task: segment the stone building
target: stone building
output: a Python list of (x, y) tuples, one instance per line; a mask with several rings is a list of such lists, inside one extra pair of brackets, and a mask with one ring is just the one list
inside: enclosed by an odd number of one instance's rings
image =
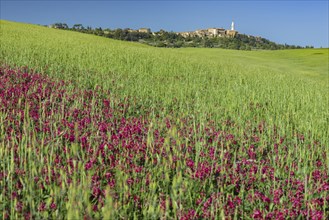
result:
[(176, 33), (186, 38), (187, 37), (191, 37), (193, 32), (178, 32), (180, 33)]
[(218, 28), (208, 28), (207, 30), (209, 35), (213, 36), (217, 36), (218, 34)]
[(215, 37), (218, 36), (220, 37), (225, 35), (225, 29), (221, 28), (209, 28), (210, 29), (207, 29), (208, 33), (208, 37), (209, 36)]
[(196, 30), (195, 33), (197, 36), (202, 37), (208, 36), (208, 31), (206, 30)]
[(226, 36), (230, 37), (234, 37), (239, 33), (237, 31), (233, 30), (226, 30)]
[(146, 33), (151, 33), (151, 29), (149, 28), (141, 28), (137, 30), (139, 31), (137, 32)]

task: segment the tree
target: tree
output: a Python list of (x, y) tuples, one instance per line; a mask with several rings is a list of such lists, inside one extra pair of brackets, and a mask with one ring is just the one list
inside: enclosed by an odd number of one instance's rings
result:
[(102, 36), (104, 35), (104, 33), (101, 27), (97, 28), (95, 28), (94, 33), (95, 35)]
[(82, 24), (74, 24), (72, 28), (72, 29), (77, 30), (83, 30), (84, 28)]
[(248, 44), (245, 48), (245, 50), (246, 50), (250, 51), (251, 49), (251, 48)]
[(119, 28), (114, 31), (114, 36), (113, 34), (114, 39), (121, 39), (119, 40), (123, 39), (123, 30)]
[(158, 47), (167, 47), (165, 46), (167, 45), (162, 42), (157, 42), (156, 45)]
[(65, 23), (56, 23), (50, 26), (54, 27), (52, 28), (63, 29), (69, 29), (68, 25)]
[(204, 43), (204, 47), (206, 47), (210, 48), (214, 47), (214, 46), (213, 42), (209, 39), (205, 39)]

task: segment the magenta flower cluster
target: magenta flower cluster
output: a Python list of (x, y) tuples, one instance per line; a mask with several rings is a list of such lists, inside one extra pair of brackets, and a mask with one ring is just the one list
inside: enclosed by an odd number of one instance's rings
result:
[[(320, 153), (309, 161), (300, 161), (297, 152), (300, 144), (307, 142), (306, 137), (299, 138), (299, 142), (290, 142), (288, 138), (279, 135), (278, 128), (268, 127), (265, 121), (257, 122), (256, 126), (246, 125), (243, 133), (236, 132), (238, 128), (234, 122), (226, 119), (220, 122), (209, 121), (202, 126), (188, 117), (178, 118), (174, 115), (163, 117), (147, 108), (139, 109), (142, 115), (133, 114), (135, 106), (133, 100), (127, 98), (121, 99), (100, 88), (92, 90), (77, 89), (72, 82), (56, 81), (25, 68), (17, 69), (2, 66), (0, 70), (0, 110), (4, 131), (1, 135), (0, 141), (11, 154), (14, 165), (14, 173), (11, 186), (4, 186), (4, 218), (11, 218), (10, 200), (16, 200), (16, 209), (25, 219), (34, 219), (32, 213), (61, 211), (65, 209), (65, 204), (56, 200), (48, 189), (53, 185), (64, 188), (72, 184), (74, 175), (83, 172), (90, 174), (90, 200), (94, 213), (100, 212), (105, 203), (106, 197), (105, 188), (110, 187), (113, 193), (113, 203), (117, 205), (131, 205), (130, 210), (142, 218), (142, 211), (150, 202), (145, 194), (151, 192), (152, 183), (157, 183), (155, 192), (162, 212), (174, 213), (173, 202), (179, 207), (175, 217), (182, 219), (216, 219), (220, 216), (224, 216), (228, 219), (234, 218), (273, 219), (324, 219), (329, 216), (329, 184), (327, 156), (320, 143), (309, 140), (309, 148)], [(41, 191), (43, 196), (35, 199), (36, 208), (33, 212), (27, 197), (28, 183), (26, 177), (32, 177), (37, 190)], [(173, 196), (174, 180), (180, 171), (184, 184), (178, 185), (180, 196)], [(119, 197), (123, 177), (117, 173), (125, 174), (124, 184), (131, 190), (123, 197)], [(22, 146), (33, 151), (34, 158), (25, 157), (22, 153)], [(7, 169), (0, 169), (0, 181), (4, 182), (9, 173)], [(23, 164), (39, 163), (40, 170), (33, 171)], [(40, 161), (40, 154), (47, 149), (52, 151)], [(68, 201), (65, 193), (61, 201)], [(158, 172), (165, 168), (169, 173)]]

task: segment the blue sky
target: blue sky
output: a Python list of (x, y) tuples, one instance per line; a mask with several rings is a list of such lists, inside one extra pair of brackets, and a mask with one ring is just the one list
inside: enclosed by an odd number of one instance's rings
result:
[(299, 45), (303, 46), (310, 45), (317, 47), (328, 47), (328, 25), (328, 0), (316, 1), (281, 0), (271, 1), (267, 0), (261, 1), (250, 1), (246, 0), (242, 1), (198, 1), (140, 1), (136, 0), (126, 1), (66, 1), (62, 0), (52, 1), (33, 1), (1, 0), (1, 19), (37, 24), (49, 24), (57, 22), (63, 22), (69, 25), (80, 23), (86, 26), (109, 28), (131, 28), (136, 29), (142, 27), (148, 27), (155, 31), (162, 29), (170, 31), (187, 31), (211, 27), (218, 27), (229, 28), (232, 20), (234, 20), (236, 29), (241, 33), (264, 37), (275, 42)]

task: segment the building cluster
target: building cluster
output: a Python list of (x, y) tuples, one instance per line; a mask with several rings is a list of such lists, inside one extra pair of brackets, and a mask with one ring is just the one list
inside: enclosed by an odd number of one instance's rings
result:
[[(202, 37), (235, 37), (238, 33), (239, 32), (235, 30), (234, 26), (234, 22), (232, 22), (231, 27), (231, 29), (229, 30), (222, 28), (214, 28), (202, 29), (194, 31), (182, 32), (175, 32), (178, 34), (186, 38), (187, 37), (197, 37), (195, 36)], [(130, 29), (128, 29), (128, 32), (151, 33), (154, 35), (156, 34), (154, 33), (152, 33), (150, 28), (141, 28), (136, 30)]]
[(151, 33), (151, 29), (149, 28), (140, 28), (136, 30), (135, 30), (128, 28), (128, 30), (127, 28), (128, 32), (132, 32), (147, 33)]
[[(186, 38), (187, 37), (197, 37), (195, 36), (202, 37), (235, 37), (238, 33), (234, 28), (234, 22), (232, 22), (231, 27), (231, 29), (229, 30), (222, 28), (214, 28), (202, 29), (194, 31), (182, 32), (176, 32), (176, 34), (178, 34)], [(146, 33), (155, 35), (155, 33), (152, 33), (150, 28), (140, 28), (136, 30), (135, 30), (128, 28), (127, 31), (130, 32)], [(48, 27), (53, 28), (63, 29), (67, 29), (68, 27), (66, 24), (62, 23), (54, 23), (56, 24), (48, 25)], [(83, 26), (81, 25), (77, 29), (81, 28)]]
[(197, 37), (195, 36), (202, 37), (235, 37), (238, 33), (234, 28), (234, 22), (232, 22), (230, 31), (223, 28), (211, 28), (198, 30), (194, 31), (184, 32), (179, 32), (176, 34), (179, 34), (184, 37)]

